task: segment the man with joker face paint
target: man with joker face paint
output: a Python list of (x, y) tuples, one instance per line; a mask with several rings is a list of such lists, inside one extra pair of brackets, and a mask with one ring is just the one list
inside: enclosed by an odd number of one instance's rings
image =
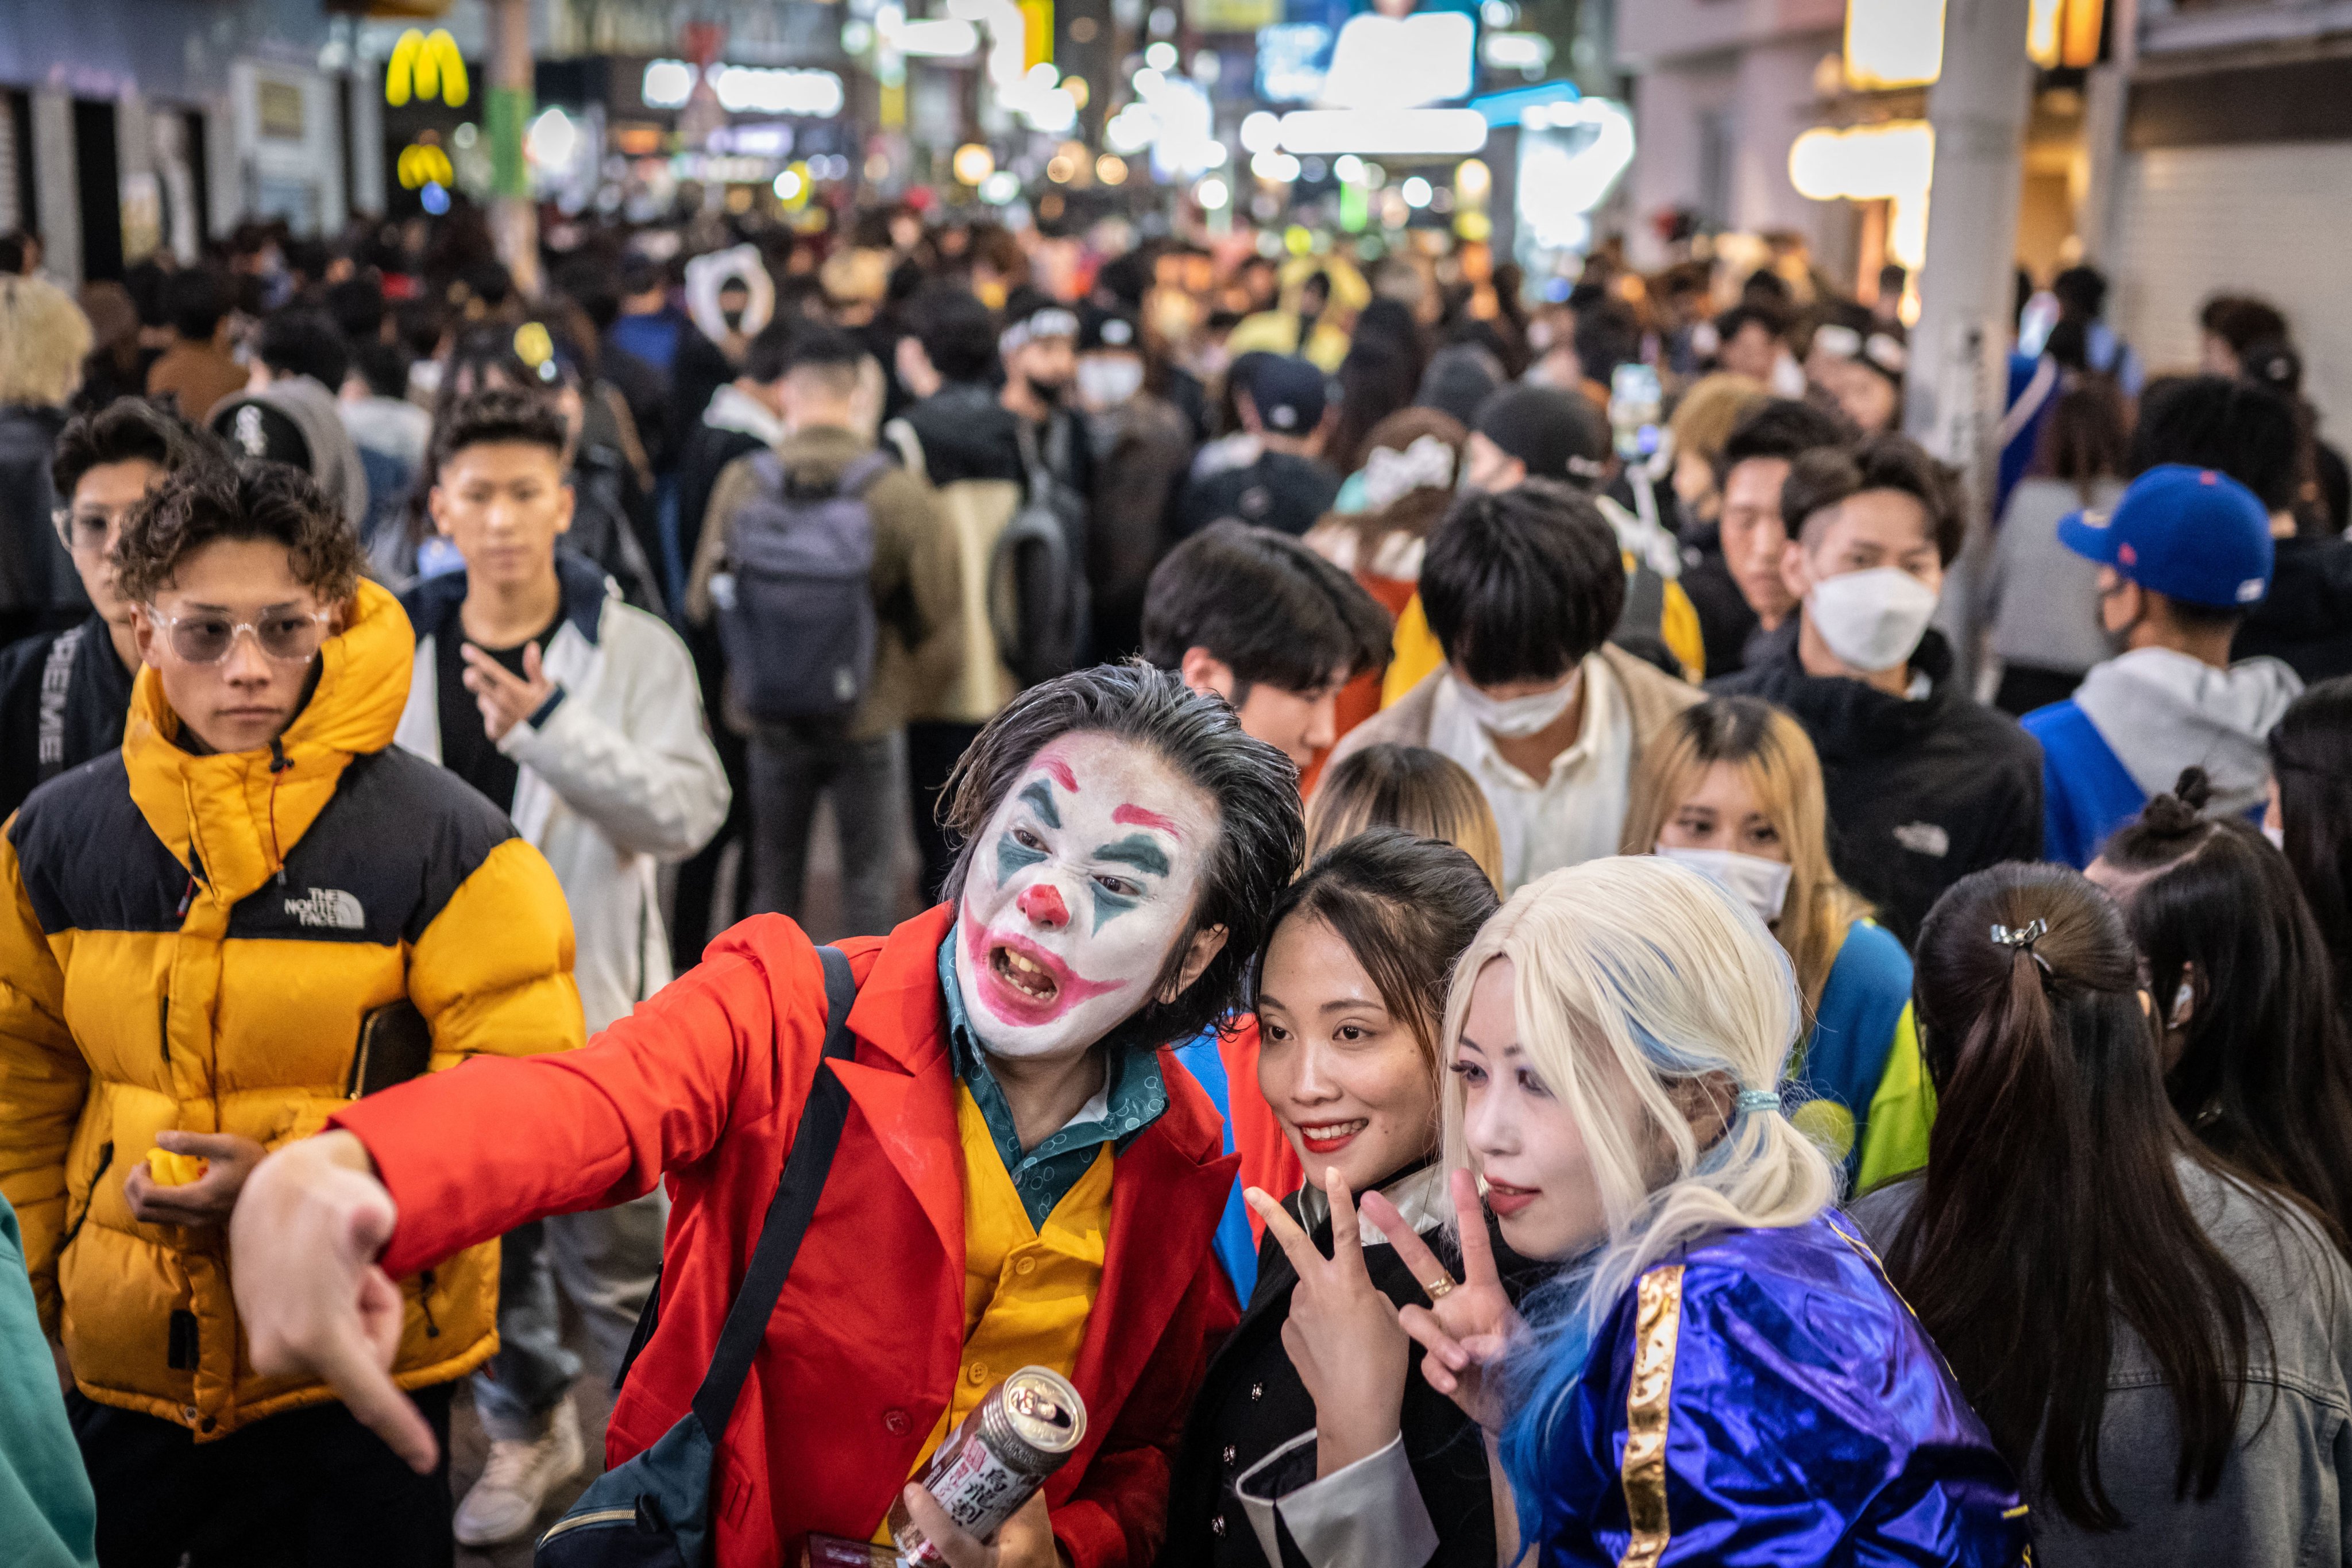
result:
[[(1235, 1301), (1208, 1247), (1233, 1178), (1214, 1109), (1166, 1050), (1232, 1010), (1275, 895), (1297, 868), (1303, 839), (1293, 766), (1173, 674), (1133, 665), (1086, 670), (1024, 692), (981, 733), (952, 780), (948, 823), (963, 843), (943, 904), (881, 938), (842, 942), (856, 984), (853, 1058), (832, 1063), (850, 1108), (819, 1202), (717, 1452), (710, 1489), (720, 1568), (794, 1561), (810, 1532), (869, 1540), (899, 1497), (956, 1568), (1144, 1565), (1157, 1547), (1173, 1447), (1207, 1350), (1235, 1321)], [(825, 997), (820, 956), (793, 923), (767, 914), (716, 940), (700, 964), (574, 1054), (477, 1063), (367, 1097), (256, 1169), (231, 1225), (240, 1314), (257, 1368), (316, 1373), (420, 1469), (435, 1462), (429, 1432), (383, 1369), (400, 1307), (388, 1283), (532, 1218), (620, 1202), (667, 1177), (673, 1200), (657, 1323), (616, 1402), (605, 1445), (608, 1468), (646, 1450), (688, 1411), (777, 1184), (824, 1043)], [(1083, 1442), (1032, 1502), (984, 1542), (960, 1532), (911, 1481), (954, 1424), (1009, 1373), (1034, 1363), (1069, 1376), (1088, 1407)]]

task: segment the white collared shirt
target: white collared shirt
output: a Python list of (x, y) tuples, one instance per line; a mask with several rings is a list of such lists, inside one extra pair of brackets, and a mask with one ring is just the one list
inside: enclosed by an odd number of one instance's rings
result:
[(1547, 778), (1538, 782), (1501, 757), (1490, 734), (1473, 719), (1456, 695), (1455, 678), (1448, 672), (1434, 695), (1428, 744), (1469, 771), (1486, 794), (1500, 831), (1506, 895), (1549, 871), (1616, 854), (1629, 797), (1629, 774), (1633, 751), (1633, 721), (1622, 692), (1604, 660), (1595, 655), (1581, 663), (1584, 712), (1575, 742), (1554, 759)]

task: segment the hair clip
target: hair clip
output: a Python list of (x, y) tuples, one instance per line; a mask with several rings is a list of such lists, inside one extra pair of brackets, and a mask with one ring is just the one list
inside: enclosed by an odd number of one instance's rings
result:
[(1992, 943), (2011, 949), (2012, 955), (2021, 952), (2032, 959), (2046, 975), (2052, 973), (2047, 962), (2035, 949), (2035, 943), (2049, 932), (2046, 920), (2036, 918), (2021, 927), (2012, 928), (1998, 923), (1990, 925), (1990, 935)]
[(1748, 1089), (1740, 1091), (1735, 1098), (1735, 1108), (1738, 1112), (1778, 1110), (1781, 1106), (1780, 1093), (1771, 1089)]

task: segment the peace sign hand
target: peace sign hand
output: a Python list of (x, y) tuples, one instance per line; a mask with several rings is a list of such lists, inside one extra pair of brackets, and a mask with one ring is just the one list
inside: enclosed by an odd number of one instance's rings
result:
[[(1496, 1374), (1505, 1349), (1523, 1323), (1500, 1282), (1474, 1175), (1459, 1168), (1450, 1175), (1464, 1263), (1463, 1281), (1433, 1293), (1432, 1307), (1408, 1306), (1399, 1313), (1403, 1331), (1425, 1348), (1422, 1372), (1433, 1388), (1450, 1397), (1490, 1435), (1498, 1436), (1505, 1422)], [(1453, 1279), (1447, 1269), (1384, 1197), (1375, 1192), (1365, 1196), (1365, 1215), (1391, 1238), (1400, 1256), (1423, 1285)]]
[(1284, 1346), (1316, 1406), (1318, 1477), (1328, 1476), (1387, 1447), (1398, 1436), (1410, 1347), (1391, 1302), (1370, 1279), (1362, 1251), (1358, 1215), (1349, 1185), (1336, 1167), (1327, 1167), (1324, 1183), (1330, 1200), (1333, 1249), (1328, 1260), (1282, 1206), (1259, 1188), (1247, 1189), (1244, 1198), (1285, 1251), (1298, 1277), (1283, 1332)]

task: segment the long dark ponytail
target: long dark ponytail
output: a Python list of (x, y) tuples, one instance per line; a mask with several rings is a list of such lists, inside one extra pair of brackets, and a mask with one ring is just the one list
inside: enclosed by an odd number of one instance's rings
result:
[(1938, 1100), (1924, 1188), (1886, 1252), (1889, 1273), (1940, 1347), (2000, 1450), (2022, 1473), (2039, 1446), (2042, 1483), (2058, 1512), (2087, 1529), (2107, 1531), (2126, 1524), (2102, 1482), (2098, 1452), (2118, 1321), (2137, 1333), (2174, 1396), (2180, 1437), (2177, 1492), (2211, 1497), (2234, 1442), (2251, 1330), (2262, 1320), (2240, 1276), (2205, 1234), (2179, 1186), (2176, 1161), (2210, 1162), (2166, 1102), (2132, 942), (2116, 907), (2076, 871), (2049, 865), (2005, 865), (1965, 878), (1938, 901), (1923, 926), (1916, 963), (1916, 1001), (1924, 1052)]
[(2242, 819), (2206, 819), (2207, 782), (2200, 769), (2186, 771), (2172, 795), (2158, 795), (2106, 845), (2101, 858), (2124, 877), (2116, 887), (2142, 959), (2159, 1025), (2179, 1031), (2180, 1052), (2166, 1071), (2167, 1095), (2200, 1141), (2228, 1161), (2304, 1198), (2333, 1221), (2338, 1245), (2352, 1224), (2352, 1037), (2341, 1015), (2326, 948), (2287, 860)]
[(2296, 699), (2273, 730), (2268, 743), (2284, 825), (2284, 850), (2325, 942), (2336, 978), (2339, 1005), (2352, 1005), (2352, 675), (2316, 683)]

